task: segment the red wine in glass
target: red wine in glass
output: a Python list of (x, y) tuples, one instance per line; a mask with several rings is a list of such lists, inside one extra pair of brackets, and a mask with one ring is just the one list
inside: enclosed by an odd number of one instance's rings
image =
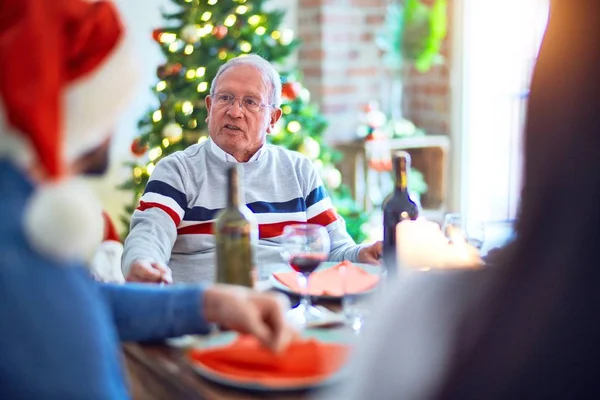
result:
[(326, 256), (322, 254), (299, 254), (291, 257), (290, 262), (291, 266), (294, 270), (303, 274), (308, 275), (312, 273), (326, 258)]

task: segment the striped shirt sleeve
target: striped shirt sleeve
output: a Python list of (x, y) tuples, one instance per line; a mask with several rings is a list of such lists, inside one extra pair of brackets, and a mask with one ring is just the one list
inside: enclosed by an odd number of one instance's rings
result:
[(124, 244), (123, 271), (126, 277), (132, 261), (140, 259), (151, 259), (167, 265), (171, 255), (172, 248), (177, 237), (177, 227), (180, 225), (187, 208), (187, 201), (185, 187), (183, 180), (187, 174), (184, 166), (179, 159), (179, 154), (175, 153), (160, 161), (156, 166), (141, 198), (139, 205), (132, 215), (131, 221), (130, 232)]
[(358, 262), (358, 253), (362, 247), (357, 245), (347, 232), (345, 222), (336, 211), (317, 171), (312, 163), (307, 160), (309, 164), (305, 169), (307, 178), (305, 190), (307, 194), (305, 199), (307, 210), (307, 222), (318, 224), (326, 227), (329, 233), (331, 244), (331, 248), (329, 257), (329, 261), (338, 261), (349, 260), (354, 262)]

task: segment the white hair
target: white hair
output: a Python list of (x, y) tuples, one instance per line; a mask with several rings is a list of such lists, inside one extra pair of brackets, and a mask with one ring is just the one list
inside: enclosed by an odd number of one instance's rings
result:
[(233, 67), (241, 65), (250, 65), (259, 70), (271, 90), (271, 96), (270, 105), (274, 107), (280, 107), (281, 103), (281, 88), (282, 88), (280, 75), (270, 63), (259, 55), (253, 54), (248, 55), (238, 56), (229, 60), (220, 66), (211, 84), (210, 95), (214, 95), (216, 84), (221, 75), (227, 70)]

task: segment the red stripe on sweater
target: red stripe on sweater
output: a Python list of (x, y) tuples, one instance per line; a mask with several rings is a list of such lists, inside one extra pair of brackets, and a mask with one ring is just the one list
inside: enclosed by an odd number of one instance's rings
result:
[(202, 223), (188, 226), (178, 229), (177, 233), (181, 235), (192, 234), (207, 234), (211, 235), (214, 234), (213, 229), (213, 221)]
[(313, 217), (308, 220), (308, 223), (319, 224), (317, 225), (327, 226), (337, 220), (337, 216), (336, 212), (332, 209), (328, 209)]
[(169, 215), (172, 219), (176, 226), (178, 226), (181, 220), (177, 212), (168, 207), (163, 204), (158, 203), (154, 202), (149, 202), (141, 201), (137, 209), (143, 211), (152, 208), (158, 208), (162, 210)]
[(285, 226), (302, 223), (298, 221), (287, 221), (283, 222), (267, 224), (259, 224), (259, 239), (267, 239), (279, 236), (281, 236), (285, 227)]
[[(284, 226), (300, 223), (297, 221), (288, 221), (284, 222), (268, 224), (259, 224), (259, 239), (267, 239), (279, 236), (283, 233)], [(195, 225), (193, 225), (178, 229), (177, 233), (181, 235), (190, 234), (214, 234), (212, 221), (208, 223), (202, 223)]]

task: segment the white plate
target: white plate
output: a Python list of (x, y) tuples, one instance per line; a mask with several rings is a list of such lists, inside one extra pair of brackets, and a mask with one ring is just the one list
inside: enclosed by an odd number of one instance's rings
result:
[[(295, 291), (283, 284), (273, 276), (273, 273), (280, 272), (288, 272), (293, 271), (289, 265), (283, 264), (278, 264), (275, 266), (270, 266), (272, 270), (269, 278), (273, 288), (288, 294), (296, 296), (301, 296), (301, 294)], [(357, 263), (351, 263), (372, 275), (380, 276), (381, 270), (382, 267), (374, 265)], [(340, 300), (342, 296), (324, 295), (311, 295), (311, 298), (318, 300)], [(314, 271), (316, 272), (328, 269), (340, 264), (340, 262), (324, 262)], [(361, 293), (357, 293), (357, 295), (372, 293), (372, 289)]]
[[(347, 373), (347, 367), (344, 367), (329, 378), (317, 383), (299, 384), (284, 386), (279, 385), (275, 387), (257, 382), (242, 382), (224, 377), (196, 363), (189, 363), (194, 371), (204, 378), (222, 385), (234, 388), (253, 391), (264, 392), (277, 392), (298, 391), (323, 387), (339, 383)], [(315, 338), (326, 343), (335, 343), (350, 344), (351, 340), (340, 331), (328, 330), (311, 330), (309, 329), (302, 332), (302, 336), (306, 338)], [(230, 344), (238, 335), (234, 332), (224, 332), (210, 337), (199, 344), (194, 345), (193, 348), (206, 349), (217, 348)]]

